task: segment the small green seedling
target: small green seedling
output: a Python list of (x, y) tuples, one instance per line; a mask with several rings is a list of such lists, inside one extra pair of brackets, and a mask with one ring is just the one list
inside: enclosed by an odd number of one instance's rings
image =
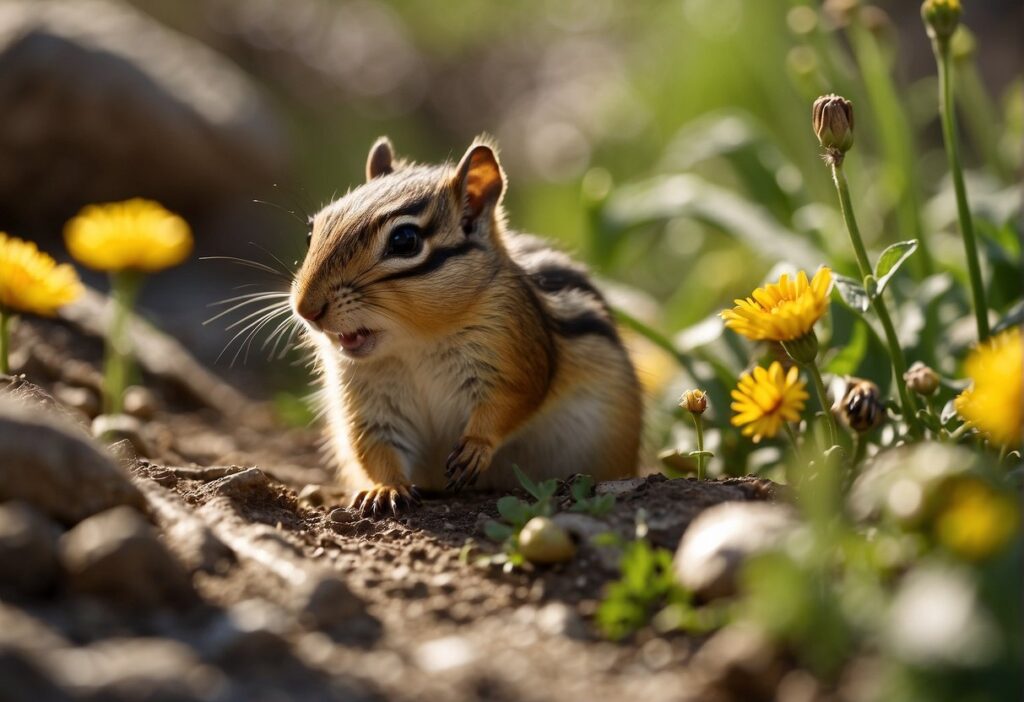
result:
[(596, 517), (603, 517), (612, 510), (615, 504), (615, 496), (611, 494), (599, 495), (594, 495), (595, 481), (591, 475), (578, 475), (571, 485), (570, 492), (573, 502), (570, 511), (584, 513)]
[(658, 611), (669, 605), (688, 602), (688, 595), (676, 582), (673, 575), (671, 551), (653, 547), (647, 541), (639, 539), (628, 544), (622, 556), (620, 579), (609, 586), (596, 614), (596, 622), (604, 634), (612, 640), (620, 640), (646, 625)]
[(490, 564), (501, 563), (506, 570), (524, 565), (525, 559), (519, 550), (518, 539), (520, 532), (527, 522), (538, 516), (551, 516), (555, 511), (551, 500), (558, 488), (558, 480), (551, 479), (535, 483), (516, 466), (512, 467), (522, 487), (536, 501), (531, 503), (510, 495), (500, 498), (497, 503), (497, 508), (502, 521), (490, 520), (484, 524), (484, 533), (489, 539), (502, 544), (502, 553), (478, 559), (477, 563)]

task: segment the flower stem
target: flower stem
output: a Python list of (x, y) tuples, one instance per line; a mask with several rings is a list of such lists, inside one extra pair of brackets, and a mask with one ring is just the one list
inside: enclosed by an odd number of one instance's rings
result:
[(805, 367), (811, 377), (822, 407), (829, 436), (830, 445), (834, 446), (838, 445), (838, 439), (839, 435), (838, 428), (830, 408), (825, 387), (820, 373), (815, 362), (805, 364)]
[[(903, 381), (903, 377), (907, 369), (906, 362), (893, 323), (882, 295), (878, 294), (871, 299), (874, 310), (884, 330), (892, 367), (895, 374), (895, 382), (900, 398), (901, 409), (906, 422), (915, 436), (920, 435), (916, 414), (917, 408)], [(841, 209), (862, 276), (866, 280), (872, 273), (872, 268), (860, 234), (854, 213), (848, 185), (840, 163), (832, 164), (833, 179), (839, 196)]]
[(10, 372), (9, 361), (9, 325), (10, 315), (2, 305), (0, 305), (0, 373), (7, 374)]
[(704, 447), (704, 441), (702, 421), (701, 415), (697, 413), (691, 413), (695, 425), (696, 433), (697, 451), (700, 452), (697, 457), (697, 476), (698, 480), (704, 480), (704, 465), (706, 457), (703, 455)]
[(938, 69), (940, 89), (939, 108), (945, 145), (955, 193), (961, 234), (963, 239), (974, 305), (979, 341), (985, 341), (989, 335), (986, 298), (978, 256), (973, 224), (965, 187), (959, 153), (952, 80), (951, 52), (948, 40), (935, 39), (933, 45)]
[(111, 275), (111, 295), (114, 308), (106, 342), (104, 411), (109, 414), (116, 414), (121, 412), (123, 408), (122, 402), (124, 389), (128, 382), (131, 362), (130, 339), (127, 333), (132, 308), (142, 277), (133, 271), (120, 271)]

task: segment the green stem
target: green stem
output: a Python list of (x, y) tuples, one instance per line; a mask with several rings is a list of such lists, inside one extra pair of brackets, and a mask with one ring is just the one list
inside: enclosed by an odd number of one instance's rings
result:
[(838, 445), (839, 431), (829, 404), (826, 390), (820, 373), (815, 362), (811, 362), (804, 366), (808, 373), (811, 377), (822, 407), (829, 435), (830, 446), (834, 446)]
[(4, 307), (0, 305), (0, 373), (7, 374), (10, 372), (9, 361), (8, 357), (10, 344), (9, 339), (9, 326), (10, 316)]
[(142, 277), (134, 271), (121, 271), (111, 275), (111, 297), (114, 306), (107, 338), (105, 365), (105, 382), (104, 411), (109, 414), (121, 413), (123, 395), (131, 370), (131, 360), (130, 339), (127, 333), (133, 305)]
[(934, 40), (933, 45), (938, 68), (940, 88), (939, 108), (945, 145), (956, 198), (960, 229), (964, 244), (975, 312), (979, 341), (984, 341), (989, 335), (986, 298), (977, 250), (977, 245), (960, 160), (953, 92), (951, 58), (948, 40)]
[[(917, 408), (905, 385), (903, 377), (907, 369), (904, 354), (886, 305), (881, 294), (872, 296), (872, 304), (884, 330), (892, 367), (895, 374), (895, 385), (898, 391), (903, 416), (914, 435), (919, 437), (920, 431), (916, 414)], [(858, 262), (861, 273), (865, 281), (872, 275), (872, 268), (860, 234), (849, 192), (849, 188), (841, 164), (835, 162), (832, 166), (832, 173), (839, 197), (841, 209)]]
[(797, 437), (791, 425), (787, 422), (783, 422), (783, 426), (785, 429), (794, 449), (794, 452), (799, 456), (800, 450)]
[[(699, 453), (704, 451), (704, 441), (702, 419), (700, 415), (696, 413), (691, 413), (694, 423), (696, 431), (697, 449)], [(697, 476), (698, 480), (704, 480), (704, 470), (705, 456), (701, 453), (697, 457)]]

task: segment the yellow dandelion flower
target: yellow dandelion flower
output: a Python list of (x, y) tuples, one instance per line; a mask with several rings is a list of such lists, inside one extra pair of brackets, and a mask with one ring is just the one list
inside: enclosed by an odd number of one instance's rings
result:
[(126, 270), (153, 272), (179, 264), (188, 256), (192, 248), (192, 235), (187, 222), (155, 202), (137, 198), (122, 202), (88, 206), (66, 224), (65, 231), (66, 244), (72, 256), (85, 265), (97, 270), (115, 272)]
[(38, 250), (34, 243), (11, 237), (0, 231), (0, 308), (51, 317), (58, 308), (75, 300), (82, 292), (82, 286), (73, 267), (68, 264), (57, 264), (52, 257)]
[(800, 271), (795, 279), (791, 279), (788, 274), (783, 274), (777, 282), (755, 290), (749, 298), (734, 300), (735, 308), (720, 313), (727, 327), (752, 340), (790, 341), (806, 336), (824, 313), (827, 307), (832, 278), (830, 268), (822, 267), (809, 282), (805, 272)]
[(793, 366), (787, 372), (777, 360), (767, 369), (758, 367), (740, 377), (737, 388), (732, 391), (731, 396), (736, 401), (730, 404), (735, 413), (731, 420), (733, 426), (742, 427), (743, 436), (752, 436), (755, 444), (765, 437), (775, 437), (784, 422), (798, 421), (809, 396), (806, 390), (806, 384), (799, 376), (798, 368)]
[(955, 399), (955, 407), (960, 416), (990, 438), (993, 442), (1002, 446), (1015, 447), (1021, 443), (1022, 403), (1024, 399), (1024, 383), (1022, 379), (1024, 363), (1021, 328), (1015, 327), (993, 337), (972, 351), (965, 363), (965, 371), (972, 382), (971, 386)]
[(1018, 521), (1017, 507), (1013, 499), (998, 493), (979, 480), (969, 478), (956, 481), (950, 490), (944, 506), (936, 518), (935, 529), (938, 540), (950, 550), (966, 558), (974, 560), (986, 558), (1001, 549), (1016, 532)]

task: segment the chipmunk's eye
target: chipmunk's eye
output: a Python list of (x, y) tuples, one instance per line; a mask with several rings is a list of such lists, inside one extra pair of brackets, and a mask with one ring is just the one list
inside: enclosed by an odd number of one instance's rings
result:
[(394, 228), (389, 235), (385, 255), (389, 257), (411, 257), (417, 255), (422, 249), (422, 239), (419, 228), (412, 224), (403, 224)]

